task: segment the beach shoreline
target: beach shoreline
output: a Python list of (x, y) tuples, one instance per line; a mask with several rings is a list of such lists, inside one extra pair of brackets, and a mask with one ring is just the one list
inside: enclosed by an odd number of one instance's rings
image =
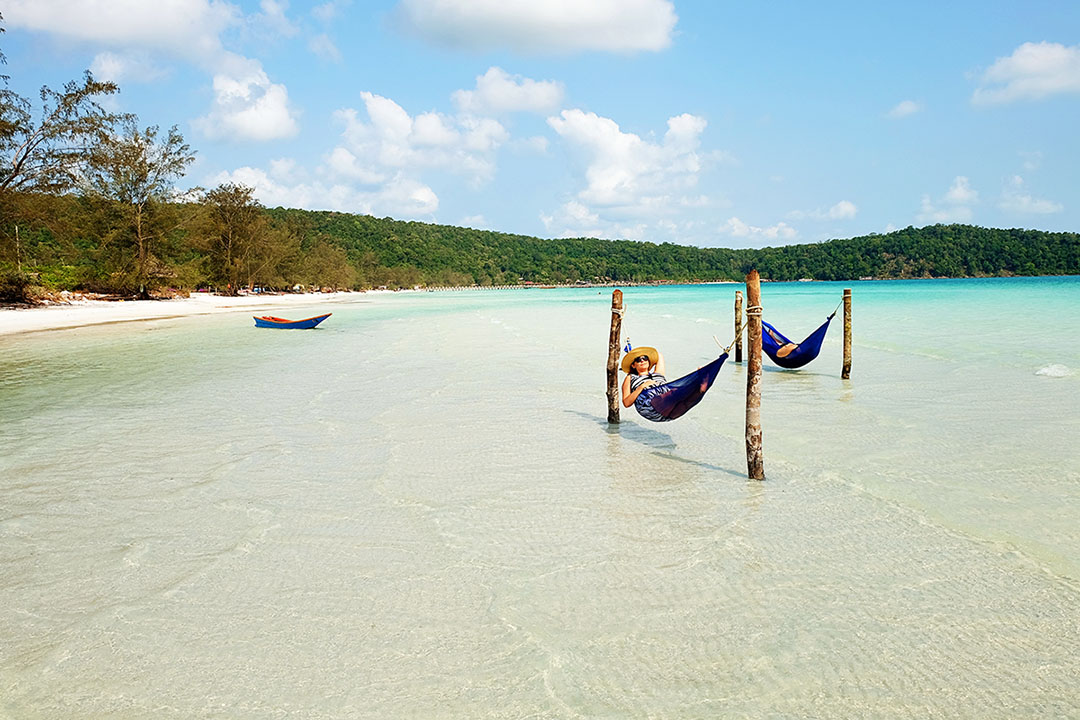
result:
[(371, 298), (393, 292), (374, 290), (365, 292), (262, 294), (231, 296), (208, 293), (192, 293), (186, 298), (139, 300), (75, 299), (65, 302), (29, 307), (0, 307), (0, 336), (76, 328), (94, 325), (164, 319), (233, 312), (249, 312), (286, 311), (293, 308), (349, 302)]

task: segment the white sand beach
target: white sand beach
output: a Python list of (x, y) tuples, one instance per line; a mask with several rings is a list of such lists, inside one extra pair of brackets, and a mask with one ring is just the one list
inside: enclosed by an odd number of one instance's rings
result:
[(357, 292), (266, 294), (228, 296), (209, 293), (192, 293), (186, 298), (118, 301), (75, 298), (67, 302), (28, 308), (0, 308), (0, 335), (61, 329), (91, 325), (243, 311), (259, 312), (278, 311), (285, 312), (294, 308), (354, 301), (360, 297), (374, 297), (392, 292), (375, 290), (362, 293)]

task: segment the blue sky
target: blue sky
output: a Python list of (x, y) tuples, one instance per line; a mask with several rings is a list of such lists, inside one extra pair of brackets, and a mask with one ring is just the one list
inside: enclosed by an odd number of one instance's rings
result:
[(192, 0), (6, 0), (1, 8), (7, 32), (0, 37), (12, 89), (34, 98), (42, 85), (57, 87), (88, 69), (121, 85), (114, 107), (137, 114), (142, 125), (178, 126), (198, 156), (182, 186), (251, 185), (264, 205), (345, 211), (551, 237), (597, 236), (705, 246), (750, 247), (819, 241), (942, 222), (1080, 232), (1080, 2), (730, 2), (718, 0), (335, 0), (324, 2)]

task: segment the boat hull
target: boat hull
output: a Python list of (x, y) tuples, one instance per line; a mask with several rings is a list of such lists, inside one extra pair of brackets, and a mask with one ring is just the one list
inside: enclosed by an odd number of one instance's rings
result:
[(327, 314), (295, 321), (271, 316), (254, 316), (255, 326), (262, 328), (289, 329), (312, 329), (332, 314), (327, 312)]

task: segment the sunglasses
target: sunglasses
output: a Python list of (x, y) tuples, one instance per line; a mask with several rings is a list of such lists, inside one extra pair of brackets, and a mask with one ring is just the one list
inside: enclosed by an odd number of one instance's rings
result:
[(635, 364), (641, 361), (649, 361), (649, 357), (647, 356), (639, 356), (632, 361), (632, 364)]

